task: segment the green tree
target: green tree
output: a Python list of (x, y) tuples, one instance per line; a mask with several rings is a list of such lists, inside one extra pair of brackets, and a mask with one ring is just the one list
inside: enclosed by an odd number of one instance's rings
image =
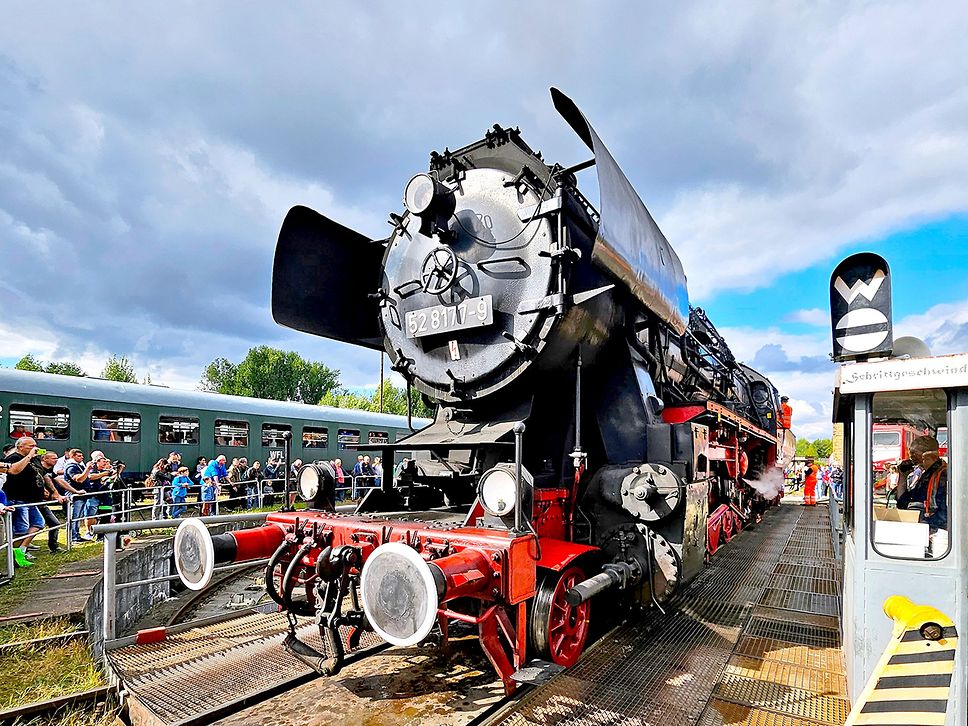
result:
[(832, 441), (829, 439), (818, 439), (813, 442), (813, 444), (817, 457), (823, 459), (827, 459), (830, 455), (832, 451)]
[(808, 457), (816, 456), (816, 450), (813, 442), (811, 442), (807, 439), (803, 438), (797, 438), (796, 455), (798, 457)]
[(71, 362), (50, 362), (44, 365), (42, 361), (29, 352), (16, 363), (15, 368), (19, 370), (38, 372), (44, 372), (54, 374), (86, 377), (86, 373), (75, 363)]
[(135, 373), (132, 365), (126, 356), (111, 355), (108, 359), (100, 376), (107, 380), (130, 383), (138, 383), (138, 379)]
[(70, 362), (49, 362), (45, 368), (45, 372), (55, 374), (82, 377), (88, 375), (76, 363)]
[(324, 396), (338, 388), (340, 371), (329, 368), (320, 362), (304, 361), (304, 366), (297, 384), (298, 400), (306, 403), (315, 404)]
[(43, 364), (31, 353), (28, 353), (21, 358), (14, 366), (15, 369), (25, 371), (44, 372)]
[(205, 391), (216, 393), (235, 395), (238, 389), (236, 378), (238, 366), (225, 358), (220, 357), (216, 359), (205, 368), (200, 383), (200, 388)]
[(322, 363), (305, 360), (295, 352), (285, 351), (265, 346), (251, 348), (240, 363), (236, 364), (224, 358), (217, 358), (204, 369), (200, 384), (202, 390), (226, 394), (278, 400), (296, 401), (315, 404), (325, 395), (338, 389), (340, 371), (329, 368)]
[[(372, 395), (365, 395), (351, 392), (345, 388), (337, 392), (331, 392), (322, 397), (319, 402), (322, 405), (344, 408), (351, 408), (376, 412), (380, 412), (380, 392), (378, 388)], [(406, 389), (394, 386), (391, 381), (385, 380), (383, 386), (383, 413), (402, 415), (407, 415), (407, 402)], [(432, 418), (434, 413), (432, 408), (426, 405), (420, 395), (415, 388), (411, 388), (412, 413), (414, 417)]]

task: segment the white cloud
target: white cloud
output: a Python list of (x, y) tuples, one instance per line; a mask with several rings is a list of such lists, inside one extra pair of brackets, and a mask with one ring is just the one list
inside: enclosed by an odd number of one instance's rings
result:
[[(957, 1), (935, 3), (927, 14), (919, 2), (843, 4), (712, 3), (645, 6), (602, 2), (590, 14), (582, 4), (562, 1), (514, 5), (485, 16), (460, 4), (400, 10), (397, 3), (292, 4), (282, 15), (268, 6), (237, 13), (229, 3), (121, 7), (96, 1), (50, 13), (40, 6), (21, 8), (0, 27), (0, 149), (0, 242), (7, 266), (21, 271), (0, 284), (0, 305), (21, 315), (23, 327), (0, 329), (5, 356), (32, 350), (43, 357), (101, 362), (108, 351), (126, 353), (158, 382), (189, 386), (215, 355), (239, 359), (249, 346), (263, 343), (292, 348), (342, 369), (346, 386), (374, 382), (378, 366), (375, 354), (281, 330), (271, 322), (267, 304), (273, 242), (286, 209), (301, 202), (371, 236), (384, 236), (386, 212), (399, 209), (403, 182), (426, 165), (428, 151), (472, 141), (493, 122), (521, 126), (526, 139), (551, 161), (580, 162), (588, 153), (552, 109), (545, 88), (554, 82), (575, 98), (619, 160), (684, 261), (694, 300), (732, 289), (754, 289), (830, 257), (842, 246), (968, 208), (968, 54), (962, 52), (968, 5)], [(830, 344), (825, 334), (791, 336), (780, 328), (723, 331), (739, 357), (774, 364), (773, 376), (820, 426), (822, 365)], [(902, 322), (945, 349), (966, 340), (963, 309), (936, 309)], [(789, 321), (826, 326), (826, 316), (815, 309), (794, 312)], [(603, 55), (573, 51), (607, 46)]]
[(830, 324), (830, 316), (828, 311), (817, 308), (803, 309), (795, 311), (784, 317), (785, 322), (798, 322), (820, 327), (826, 326)]

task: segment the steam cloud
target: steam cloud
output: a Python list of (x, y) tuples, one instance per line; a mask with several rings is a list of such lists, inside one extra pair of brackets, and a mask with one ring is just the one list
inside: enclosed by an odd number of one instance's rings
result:
[(779, 495), (783, 490), (784, 484), (784, 477), (781, 469), (774, 467), (770, 467), (763, 476), (756, 478), (746, 479), (746, 483), (754, 489), (759, 495), (768, 500), (772, 499)]

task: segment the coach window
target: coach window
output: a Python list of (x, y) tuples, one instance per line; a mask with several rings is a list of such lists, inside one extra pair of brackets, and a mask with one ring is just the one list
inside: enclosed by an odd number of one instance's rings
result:
[(65, 440), (69, 438), (69, 430), (70, 414), (69, 409), (62, 407), (25, 404), (12, 404), (9, 410), (9, 437), (14, 439), (26, 436), (31, 436), (37, 439)]
[(102, 411), (94, 410), (91, 416), (91, 440), (97, 442), (111, 442), (136, 443), (140, 441), (141, 418), (139, 414), (128, 412)]
[(302, 439), (304, 448), (328, 448), (328, 428), (314, 427), (305, 426), (302, 432)]
[(216, 419), (215, 424), (215, 445), (220, 446), (243, 447), (248, 446), (249, 426), (248, 422), (235, 420)]
[(950, 502), (947, 465), (947, 441), (943, 450), (938, 439), (948, 426), (948, 401), (944, 390), (921, 390), (875, 393), (872, 402), (872, 482), (871, 535), (873, 548), (882, 556), (903, 559), (940, 559), (948, 553), (950, 546), (948, 513)]
[(386, 432), (372, 431), (368, 433), (367, 440), (368, 444), (374, 444), (378, 445), (385, 444), (389, 444), (390, 442), (389, 434)]
[(199, 443), (199, 419), (194, 417), (176, 416), (167, 416), (161, 415), (159, 419), (158, 439), (159, 443), (195, 445)]
[(344, 450), (351, 445), (356, 445), (360, 443), (360, 430), (338, 429), (338, 449)]
[(262, 423), (261, 436), (262, 446), (269, 447), (282, 447), (286, 444), (283, 435), (285, 433), (291, 433), (292, 429), (290, 425), (275, 423)]

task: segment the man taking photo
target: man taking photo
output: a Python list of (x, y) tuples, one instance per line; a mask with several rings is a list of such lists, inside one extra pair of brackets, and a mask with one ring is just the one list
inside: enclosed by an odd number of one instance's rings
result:
[(28, 553), (27, 549), (34, 537), (44, 526), (44, 519), (37, 505), (43, 500), (44, 487), (36, 468), (30, 464), (38, 452), (35, 440), (29, 436), (21, 436), (17, 441), (14, 451), (5, 458), (7, 478), (4, 489), (9, 504), (16, 507), (13, 519), (13, 540), (15, 560), (18, 566), (25, 567), (32, 565), (33, 556)]

